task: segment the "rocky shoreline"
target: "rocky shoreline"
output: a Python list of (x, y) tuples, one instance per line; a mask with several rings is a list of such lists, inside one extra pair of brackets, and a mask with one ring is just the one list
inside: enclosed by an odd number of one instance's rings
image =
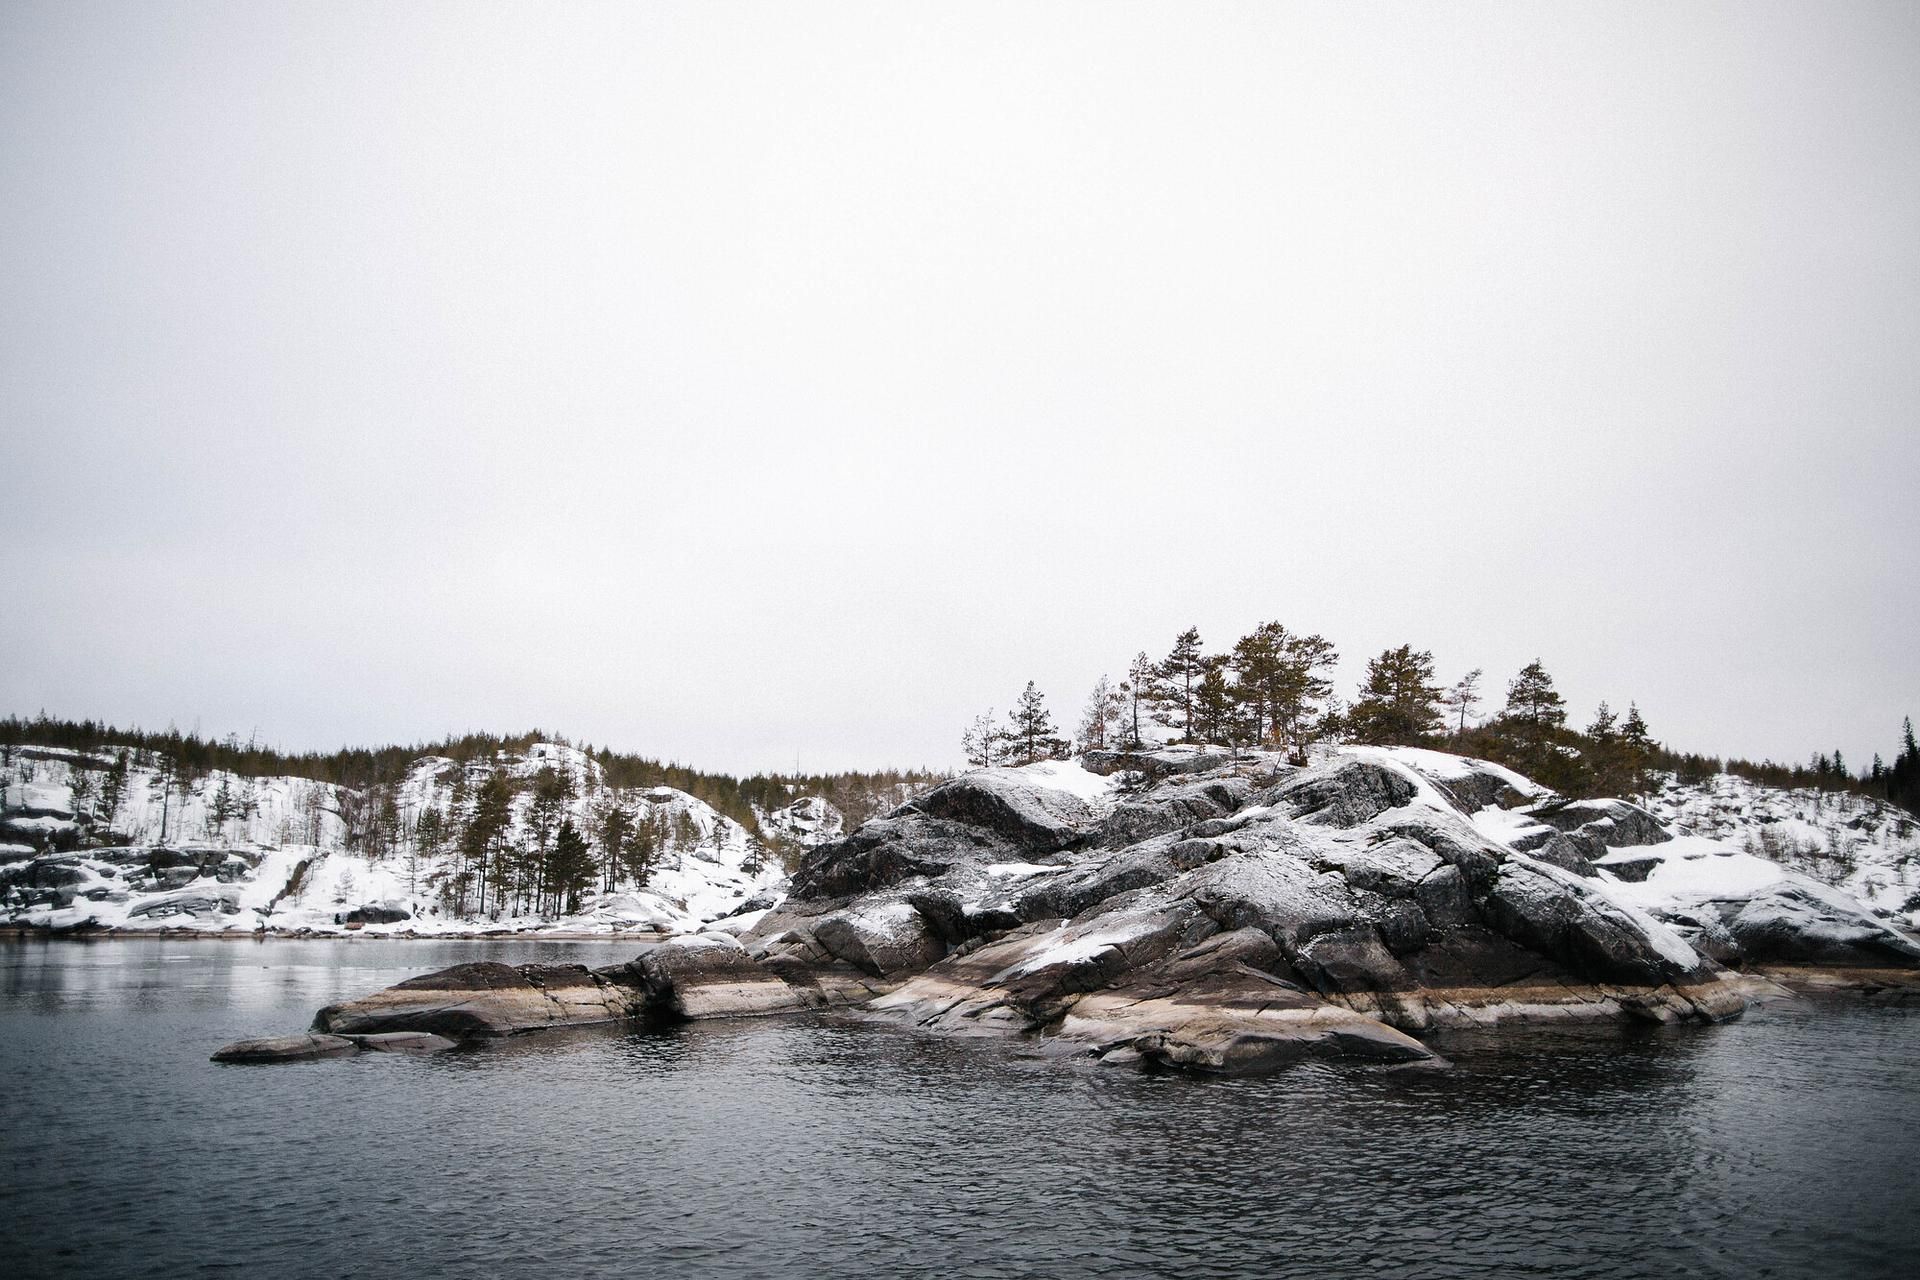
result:
[(842, 1006), (943, 1034), (1015, 1034), (1051, 1053), (1220, 1073), (1267, 1072), (1311, 1056), (1390, 1063), (1439, 1063), (1421, 1035), (1455, 1028), (1577, 1021), (1708, 1023), (1738, 1017), (1751, 999), (1810, 990), (1855, 990), (1888, 1003), (1920, 997), (1920, 941), (1839, 905), (1809, 914), (1790, 885), (1770, 898), (1715, 898), (1658, 916), (1639, 907), (1604, 864), (1673, 839), (1653, 817), (1620, 799), (1565, 803), (1510, 771), (1433, 752), (1350, 752), (1310, 770), (1194, 752), (1162, 752), (1159, 758), (1108, 757), (1029, 770), (987, 770), (957, 778), (805, 856), (780, 907), (722, 923), (728, 930), (676, 936), (621, 966), (460, 964), (318, 1012), (312, 1034), (223, 1049), (227, 1062), (348, 1053), (354, 1037), (425, 1033), (451, 1042), (602, 1023), (756, 1015)]
[(780, 906), (675, 938), (617, 967), (465, 964), (319, 1011), (312, 1029), (318, 1037), (415, 1033), (464, 1040), (627, 1020), (733, 1017), (846, 1007), (944, 1034), (1015, 1034), (1050, 1053), (1220, 1073), (1269, 1071), (1309, 1057), (1431, 1066), (1440, 1060), (1420, 1037), (1446, 1029), (1564, 1021), (1710, 1023), (1740, 1016), (1751, 999), (1788, 990), (1851, 988), (1894, 1003), (1920, 992), (1920, 940), (1836, 902), (1801, 902), (1795, 884), (1771, 896), (1702, 898), (1661, 914), (1644, 906), (1604, 864), (1674, 838), (1650, 814), (1621, 800), (1568, 803), (1499, 767), (1430, 752), (1350, 751), (1309, 769), (1193, 751), (978, 772), (953, 780), (807, 855)]

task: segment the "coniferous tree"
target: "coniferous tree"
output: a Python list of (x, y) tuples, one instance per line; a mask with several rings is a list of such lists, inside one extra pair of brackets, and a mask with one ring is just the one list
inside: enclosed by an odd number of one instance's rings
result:
[(1129, 665), (1128, 678), (1119, 686), (1127, 707), (1120, 746), (1127, 750), (1139, 750), (1144, 744), (1142, 717), (1151, 719), (1156, 700), (1159, 679), (1156, 666), (1145, 652), (1141, 650)]
[(1629, 793), (1633, 788), (1618, 718), (1604, 699), (1598, 706), (1580, 749), (1584, 777), (1582, 790), (1590, 794), (1620, 796)]
[(1331, 681), (1323, 674), (1338, 659), (1332, 644), (1320, 636), (1293, 634), (1277, 621), (1263, 623), (1236, 642), (1231, 659), (1235, 673), (1234, 696), (1245, 710), (1252, 740), (1284, 747), (1295, 760), (1304, 760), (1306, 748), (1320, 729), (1319, 717), (1325, 700), (1332, 692)]
[(1202, 674), (1195, 688), (1191, 738), (1201, 742), (1236, 745), (1238, 737), (1234, 726), (1236, 705), (1227, 676), (1227, 659), (1222, 655), (1213, 655), (1205, 659)]
[(1003, 763), (1006, 755), (1006, 737), (994, 721), (994, 712), (991, 708), (970, 723), (963, 733), (962, 745), (969, 765), (975, 768), (989, 768)]
[(1010, 726), (1006, 734), (1014, 765), (1024, 765), (1055, 756), (1060, 748), (1057, 733), (1034, 681), (1029, 681), (1010, 715)]
[(621, 872), (629, 878), (637, 889), (645, 889), (655, 868), (658, 854), (668, 841), (669, 833), (664, 815), (650, 808), (644, 816), (637, 815), (623, 847), (620, 858)]
[(487, 914), (490, 891), (497, 913), (506, 885), (503, 863), (508, 841), (513, 793), (508, 777), (499, 769), (489, 769), (473, 795), (472, 812), (461, 835), (461, 853), (477, 876), (479, 891), (478, 913)]
[(554, 914), (569, 914), (579, 912), (581, 895), (593, 884), (596, 868), (588, 843), (575, 827), (569, 816), (561, 819), (555, 834), (551, 853), (547, 860), (544, 878), (546, 885), (542, 906), (551, 908)]
[(370, 859), (384, 859), (398, 847), (402, 828), (402, 819), (394, 786), (380, 785), (371, 789), (374, 793), (371, 809), (371, 837), (368, 852)]
[(100, 821), (111, 830), (126, 794), (129, 766), (129, 751), (123, 749), (116, 754), (113, 765), (105, 772), (100, 785)]
[(77, 815), (90, 815), (90, 802), (98, 784), (94, 772), (75, 763), (69, 766), (68, 780), (73, 810)]
[(600, 856), (600, 875), (602, 892), (611, 892), (616, 885), (626, 847), (634, 832), (634, 815), (614, 792), (609, 791), (600, 798), (594, 809), (595, 836)]
[(1440, 732), (1443, 726), (1440, 702), (1444, 692), (1433, 682), (1434, 664), (1431, 652), (1412, 650), (1409, 644), (1386, 650), (1369, 662), (1366, 680), (1345, 719), (1349, 733), (1358, 742), (1388, 745), (1418, 745)]
[(1457, 740), (1465, 735), (1467, 721), (1480, 701), (1478, 690), (1480, 681), (1484, 673), (1479, 667), (1467, 673), (1447, 691), (1444, 702), (1449, 718), (1454, 723), (1454, 736)]
[(1537, 658), (1525, 667), (1509, 685), (1505, 714), (1508, 718), (1544, 731), (1564, 725), (1566, 717), (1563, 699), (1555, 689), (1552, 680)]
[(1538, 658), (1522, 669), (1509, 686), (1506, 706), (1501, 718), (1502, 736), (1511, 740), (1523, 771), (1546, 785), (1565, 790), (1578, 790), (1578, 781), (1564, 757), (1554, 747), (1566, 717), (1564, 702)]
[(1155, 666), (1154, 677), (1163, 706), (1154, 718), (1164, 726), (1178, 729), (1185, 740), (1191, 741), (1194, 718), (1194, 699), (1197, 688), (1205, 673), (1206, 660), (1200, 635), (1196, 627), (1189, 627), (1178, 636), (1168, 656)]
[(1912, 813), (1920, 814), (1920, 746), (1916, 742), (1911, 716), (1904, 719), (1902, 745), (1886, 775), (1886, 793), (1888, 801)]
[(431, 863), (439, 858), (447, 838), (447, 821), (442, 809), (429, 803), (422, 811), (414, 824), (409, 845), (410, 852), (407, 861), (408, 887), (410, 894), (415, 893), (419, 866), (424, 862)]
[(210, 835), (216, 839), (224, 839), (226, 835), (226, 825), (236, 815), (238, 807), (228, 777), (224, 775), (209, 802), (207, 820)]
[(1120, 722), (1124, 707), (1124, 697), (1104, 673), (1095, 684), (1084, 710), (1079, 727), (1079, 738), (1082, 750), (1103, 750)]

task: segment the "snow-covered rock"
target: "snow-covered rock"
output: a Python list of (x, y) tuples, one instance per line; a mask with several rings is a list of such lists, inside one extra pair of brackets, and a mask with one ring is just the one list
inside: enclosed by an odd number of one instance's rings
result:
[(796, 800), (788, 805), (761, 815), (760, 825), (764, 834), (806, 848), (837, 838), (844, 833), (845, 816), (823, 797), (807, 796)]
[[(1557, 825), (1644, 842), (1667, 834), (1633, 806), (1600, 804), (1573, 810), (1511, 770), (1433, 752), (1358, 749), (1295, 771), (1252, 757), (1199, 773), (1173, 772), (1143, 791), (1091, 795), (1107, 817), (1058, 805), (996, 770), (970, 774), (810, 855), (790, 899), (743, 936), (760, 955), (824, 972), (839, 964), (893, 976), (917, 963), (923, 970), (873, 1006), (945, 1029), (988, 1027), (1034, 1032), (1105, 1056), (1120, 1052), (1218, 1069), (1289, 1060), (1308, 1045), (1400, 1052), (1404, 1032), (1517, 1018), (1719, 1019), (1741, 1011), (1740, 986), (1675, 928), (1572, 852), (1584, 875), (1517, 848), (1502, 838), (1568, 842)], [(855, 921), (887, 924), (864, 932), (907, 944), (876, 964)], [(1249, 1022), (1239, 1000), (1272, 1009), (1290, 1030)], [(1132, 1003), (1156, 1010), (1145, 1022), (1120, 1013)]]

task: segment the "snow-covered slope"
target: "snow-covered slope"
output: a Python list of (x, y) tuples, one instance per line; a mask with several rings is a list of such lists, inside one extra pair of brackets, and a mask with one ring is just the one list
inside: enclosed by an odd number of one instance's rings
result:
[(1492, 841), (1597, 882), (1599, 892), (1629, 911), (1643, 913), (1677, 929), (1690, 945), (1717, 960), (1858, 963), (1913, 962), (1920, 953), (1920, 823), (1889, 805), (1855, 796), (1768, 788), (1728, 774), (1691, 786), (1666, 777), (1647, 809), (1622, 800), (1564, 801), (1516, 774), (1485, 762), (1404, 748), (1349, 748), (1345, 753), (1396, 762), (1460, 795), (1490, 793), (1468, 781), (1474, 775), (1503, 784), (1510, 793), (1470, 814), (1475, 830)]
[[(0, 827), (0, 920), (52, 928), (93, 927), (147, 929), (416, 932), (540, 929), (609, 932), (637, 927), (681, 932), (738, 911), (784, 874), (755, 834), (691, 795), (664, 786), (615, 792), (592, 757), (563, 743), (535, 743), (524, 753), (464, 764), (437, 756), (418, 759), (391, 793), (393, 821), (389, 839), (363, 839), (349, 852), (352, 829), (376, 820), (386, 798), (297, 777), (245, 778), (215, 770), (183, 790), (166, 786), (163, 760), (131, 758), (117, 805), (105, 814), (102, 783), (116, 758), (51, 748), (18, 748), (9, 770)], [(422, 847), (418, 820), (430, 810), (449, 815), (459, 786), (470, 795), (493, 768), (505, 774), (514, 788), (510, 841), (532, 841), (533, 779), (549, 768), (571, 777), (575, 792), (564, 811), (583, 832), (591, 832), (598, 807), (616, 800), (658, 832), (662, 843), (644, 889), (625, 878), (613, 891), (585, 893), (579, 912), (556, 919), (458, 909), (449, 885), (456, 865), (450, 839), (440, 851)], [(810, 803), (803, 799), (781, 813), (792, 828)]]
[(1656, 817), (1679, 832), (1701, 836), (1784, 867), (1858, 898), (1877, 913), (1920, 927), (1920, 819), (1880, 801), (1846, 793), (1768, 788), (1734, 775), (1720, 774), (1703, 783), (1685, 784), (1667, 775), (1647, 805)]

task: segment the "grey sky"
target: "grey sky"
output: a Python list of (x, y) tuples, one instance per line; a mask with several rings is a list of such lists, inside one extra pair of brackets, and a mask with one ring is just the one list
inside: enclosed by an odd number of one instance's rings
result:
[(1216, 647), (1270, 616), (1337, 641), (1346, 696), (1369, 654), (1402, 641), (1433, 649), (1445, 678), (1481, 665), (1493, 692), (1539, 655), (1584, 719), (1598, 699), (1639, 700), (1657, 734), (1678, 746), (1794, 758), (1837, 745), (1860, 764), (1920, 708), (1920, 5), (377, 5), (11, 3), (0, 17), (0, 706), (325, 746), (535, 724), (632, 749), (732, 769), (955, 763), (962, 722), (1036, 679), (1068, 721), (1094, 679), (1194, 622)]

